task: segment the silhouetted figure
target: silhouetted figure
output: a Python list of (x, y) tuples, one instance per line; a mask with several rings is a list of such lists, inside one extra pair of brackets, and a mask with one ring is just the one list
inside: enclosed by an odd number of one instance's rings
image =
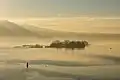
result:
[(27, 61), (26, 66), (26, 68), (29, 68), (29, 63)]
[(110, 50), (112, 49), (111, 47)]

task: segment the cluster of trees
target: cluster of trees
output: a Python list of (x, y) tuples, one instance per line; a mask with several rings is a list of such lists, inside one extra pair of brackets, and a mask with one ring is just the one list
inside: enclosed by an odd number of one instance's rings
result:
[(84, 48), (89, 45), (87, 41), (76, 41), (64, 40), (65, 41), (55, 40), (57, 41), (53, 41), (50, 45), (49, 47), (52, 48), (69, 48), (73, 49), (78, 48)]
[(43, 46), (38, 44), (34, 45), (22, 45), (22, 47), (27, 48), (43, 48)]
[(65, 40), (63, 41), (57, 40), (53, 41), (52, 42), (49, 46), (48, 46), (36, 44), (34, 45), (25, 45), (19, 46), (15, 46), (15, 48), (60, 48), (73, 49), (77, 49), (75, 48), (79, 49), (83, 48), (83, 49), (87, 46), (89, 45), (87, 41), (77, 41)]

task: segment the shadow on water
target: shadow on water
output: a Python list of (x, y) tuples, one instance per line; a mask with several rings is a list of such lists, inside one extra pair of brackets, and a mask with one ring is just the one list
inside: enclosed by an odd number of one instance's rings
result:
[[(4, 76), (3, 75), (0, 79), (3, 80), (40, 80), (42, 76), (44, 78), (41, 80), (48, 80), (49, 77), (50, 79), (51, 80), (51, 78), (68, 78), (68, 80), (70, 79), (73, 80), (119, 80), (120, 78), (118, 77), (111, 77), (113, 78), (106, 77), (106, 79), (103, 78), (105, 77), (100, 77), (101, 73), (100, 75), (91, 75), (77, 74), (66, 72), (62, 72), (58, 70), (59, 71), (55, 70), (51, 70), (50, 68), (50, 70), (43, 68), (45, 69), (40, 69), (40, 68), (38, 69), (34, 67), (28, 67), (30, 68), (23, 67), (25, 68), (21, 67), (16, 67), (12, 64), (15, 63), (13, 64), (18, 63), (16, 64), (20, 63), (24, 63), (27, 61), (21, 60), (11, 60), (7, 62), (13, 66), (14, 67), (9, 68), (8, 66), (8, 69), (7, 69), (2, 72), (1, 71), (0, 69), (0, 74), (1, 72)], [(75, 66), (77, 64), (78, 67), (78, 64), (73, 62), (68, 63), (70, 62), (59, 61), (45, 60), (31, 60), (31, 65), (37, 64), (37, 65), (41, 64), (58, 65), (56, 66), (60, 65), (61, 66), (62, 64), (63, 68), (65, 66), (70, 66), (71, 64), (72, 63), (74, 63)], [(60, 63), (61, 64), (56, 64), (56, 63)], [(60, 79), (63, 80), (67, 80), (65, 79)], [(67, 64), (69, 65), (64, 65)], [(81, 65), (80, 63), (79, 66)], [(30, 79), (31, 78), (33, 79)]]
[(116, 56), (104, 55), (90, 55), (91, 57), (95, 57), (99, 59), (112, 61), (115, 63), (113, 64), (120, 64), (120, 57)]
[[(52, 77), (53, 78), (57, 78), (56, 79), (57, 80), (119, 80), (120, 78), (103, 78), (105, 77), (100, 78), (99, 76), (95, 76), (87, 75), (86, 76), (82, 74), (77, 75), (77, 74), (66, 72), (61, 72), (49, 70), (43, 69), (37, 69), (33, 68), (25, 69), (19, 69), (13, 68), (15, 69), (8, 69), (3, 72), (4, 75), (6, 75), (0, 78), (3, 80), (41, 80), (39, 79), (46, 80), (52, 80)], [(55, 79), (53, 79), (53, 80), (55, 80)], [(61, 78), (63, 79), (60, 79)]]
[[(61, 66), (62, 68), (62, 66), (65, 67), (83, 67), (96, 66), (104, 66), (101, 64), (87, 64), (82, 62), (74, 61), (64, 61), (50, 60), (29, 60), (29, 64), (32, 65), (44, 65), (42, 64), (47, 65)], [(9, 64), (15, 64), (19, 65), (20, 64), (24, 64), (25, 66), (26, 62), (25, 60), (9, 60), (4, 63)], [(1, 60), (1, 62), (2, 62), (2, 61)]]

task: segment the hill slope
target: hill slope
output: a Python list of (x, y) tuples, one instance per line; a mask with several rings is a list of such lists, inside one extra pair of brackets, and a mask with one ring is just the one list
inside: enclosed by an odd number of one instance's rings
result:
[(4, 21), (0, 21), (0, 36), (7, 37), (31, 37), (46, 38), (70, 38), (75, 39), (73, 38), (77, 39), (75, 38), (85, 39), (92, 38), (92, 39), (94, 38), (99, 39), (104, 39), (102, 38), (107, 39), (120, 39), (120, 34), (116, 34), (102, 33), (83, 33), (71, 32), (67, 32), (54, 30), (42, 28), (37, 27), (30, 25), (24, 25), (20, 26), (20, 25), (13, 23), (15, 22)]
[(20, 37), (25, 36), (35, 36), (38, 34), (33, 33), (30, 31), (12, 22), (6, 21), (0, 21), (0, 36), (10, 36), (8, 37), (13, 36), (19, 37), (22, 36)]
[(39, 35), (39, 37), (44, 37), (44, 38), (48, 37), (46, 38), (57, 37), (77, 37), (77, 35), (78, 33), (71, 32), (67, 32), (55, 30), (43, 28), (41, 28), (31, 25), (23, 25), (24, 28), (30, 31)]

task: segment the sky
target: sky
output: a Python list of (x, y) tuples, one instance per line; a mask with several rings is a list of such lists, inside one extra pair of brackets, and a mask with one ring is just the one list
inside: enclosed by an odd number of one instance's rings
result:
[(74, 17), (83, 16), (120, 16), (120, 7), (119, 3), (120, 5), (120, 0), (0, 0), (0, 14), (1, 12), (0, 16), (3, 17), (51, 17), (62, 16), (66, 17), (70, 16)]
[[(17, 22), (23, 22), (35, 24), (39, 26), (46, 27), (50, 28), (63, 30), (63, 27), (65, 31), (66, 30), (69, 28), (70, 30), (79, 31), (79, 30), (84, 32), (87, 28), (89, 33), (89, 28), (94, 28), (93, 31), (96, 31), (94, 30), (97, 26), (98, 30), (101, 30), (105, 32), (107, 31), (106, 26), (108, 29), (108, 27), (112, 30), (108, 30), (111, 32), (111, 31), (115, 32), (119, 32), (120, 28), (120, 0), (0, 0), (0, 19), (11, 19)], [(105, 26), (105, 31), (104, 29)], [(114, 28), (116, 29), (113, 29)]]

